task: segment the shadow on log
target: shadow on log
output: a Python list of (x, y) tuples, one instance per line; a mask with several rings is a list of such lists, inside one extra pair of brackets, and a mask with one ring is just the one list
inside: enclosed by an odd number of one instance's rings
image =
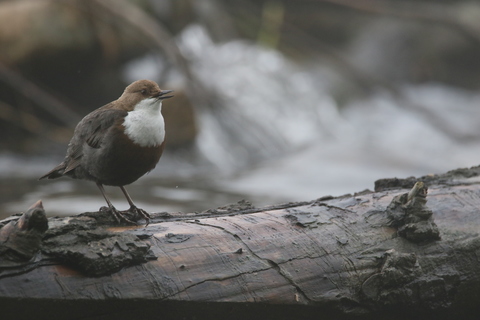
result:
[(41, 250), (32, 261), (20, 266), (0, 266), (0, 300), (2, 318), (27, 319), (33, 314), (40, 318), (57, 318), (108, 319), (340, 319), (450, 319), (454, 317), (465, 319), (477, 319), (480, 312), (480, 166), (417, 179), (387, 179), (376, 182), (376, 192), (366, 191), (336, 198), (326, 197), (308, 202), (286, 204), (258, 209), (245, 202), (197, 214), (156, 213), (148, 227), (118, 225), (105, 213), (86, 213), (74, 217), (49, 219), (50, 229), (45, 233)]

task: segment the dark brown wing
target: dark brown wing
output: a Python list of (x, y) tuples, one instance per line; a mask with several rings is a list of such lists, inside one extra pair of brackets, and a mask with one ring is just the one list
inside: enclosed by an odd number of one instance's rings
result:
[(80, 159), (82, 158), (84, 149), (87, 146), (93, 148), (100, 148), (104, 141), (105, 134), (114, 124), (119, 118), (123, 119), (127, 114), (125, 110), (109, 109), (103, 107), (89, 114), (78, 124), (73, 137), (69, 145), (66, 158), (69, 158), (64, 174), (76, 168), (80, 163)]
[(127, 114), (127, 111), (115, 109), (111, 109), (111, 103), (103, 107), (96, 110), (86, 116), (80, 121), (75, 130), (72, 138), (68, 146), (67, 153), (64, 161), (45, 175), (39, 179), (48, 178), (53, 179), (68, 173), (78, 167), (81, 163), (81, 159), (84, 153), (84, 148), (88, 147), (95, 148), (101, 148), (105, 134), (119, 119), (123, 119)]

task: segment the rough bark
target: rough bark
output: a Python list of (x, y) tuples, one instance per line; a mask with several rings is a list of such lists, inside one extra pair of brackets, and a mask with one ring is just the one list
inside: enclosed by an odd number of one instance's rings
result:
[(39, 317), (105, 319), (149, 318), (264, 319), (401, 319), (405, 318), (442, 319), (477, 319), (480, 312), (480, 186), (479, 181), (480, 167), (455, 170), (443, 175), (404, 179), (388, 179), (377, 181), (375, 193), (368, 191), (336, 198), (328, 197), (309, 202), (294, 203), (259, 209), (243, 203), (198, 214), (154, 214), (149, 226), (119, 226), (105, 213), (87, 213), (74, 217), (49, 219), (50, 228), (45, 234), (40, 252), (31, 260), (18, 266), (0, 267), (0, 301), (2, 317), (28, 318), (33, 312)]

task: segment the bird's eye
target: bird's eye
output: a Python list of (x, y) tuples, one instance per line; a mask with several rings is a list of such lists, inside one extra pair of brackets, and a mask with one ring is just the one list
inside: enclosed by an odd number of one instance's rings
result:
[(145, 94), (146, 92), (145, 88), (144, 90), (143, 88), (141, 91), (142, 94)]

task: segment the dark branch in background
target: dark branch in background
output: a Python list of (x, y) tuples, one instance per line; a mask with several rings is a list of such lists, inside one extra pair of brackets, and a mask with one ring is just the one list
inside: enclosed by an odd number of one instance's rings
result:
[(57, 133), (64, 131), (69, 131), (64, 127), (58, 127), (51, 124), (45, 124), (45, 122), (37, 117), (35, 114), (26, 111), (20, 110), (20, 111), (16, 108), (7, 103), (0, 101), (0, 119), (10, 123), (28, 132), (40, 137), (43, 137), (49, 140), (54, 141), (61, 143), (65, 143), (67, 141), (63, 138), (70, 136), (69, 135), (59, 134)]
[(60, 121), (67, 126), (74, 127), (81, 118), (78, 114), (73, 111), (55, 97), (42, 89), (34, 83), (24, 77), (18, 72), (6, 66), (0, 62), (0, 81), (1, 81), (16, 89), (19, 93), (33, 101), (41, 108)]
[[(222, 109), (225, 103), (213, 92), (204, 87), (190, 68), (189, 63), (176, 44), (174, 38), (164, 26), (153, 17), (128, 1), (99, 0), (90, 1), (74, 1), (75, 6), (81, 10), (88, 6), (96, 23), (115, 23), (115, 26), (130, 29), (138, 41), (150, 48), (156, 48), (175, 67), (183, 74), (186, 80), (186, 93), (195, 99), (196, 106), (212, 109)], [(460, 133), (453, 127), (448, 126), (445, 121), (434, 112), (420, 106), (402, 93), (392, 81), (379, 79), (352, 63), (341, 50), (327, 43), (318, 37), (289, 22), (285, 17), (292, 13), (285, 7), (272, 17), (279, 19), (268, 30), (273, 37), (273, 45), (285, 51), (305, 53), (309, 52), (315, 58), (325, 58), (338, 70), (365, 92), (378, 88), (382, 88), (389, 92), (407, 109), (414, 111), (433, 126), (458, 140), (472, 138)], [(384, 0), (301, 0), (306, 2), (332, 5), (369, 14), (387, 15), (421, 23), (427, 23), (448, 28), (456, 32), (480, 48), (480, 36), (475, 30), (475, 26), (461, 19), (458, 3), (452, 5)], [(41, 108), (66, 125), (72, 128), (81, 117), (49, 94), (14, 70), (0, 64), (0, 80), (8, 84), (33, 101)], [(251, 13), (259, 10), (254, 3), (245, 1), (229, 14), (239, 20), (248, 22), (242, 27), (249, 28), (253, 39), (258, 38), (252, 25), (258, 24), (252, 19), (258, 19)], [(97, 35), (106, 55), (114, 55), (110, 49), (115, 47), (115, 40), (105, 36)], [(11, 106), (3, 105), (2, 109), (9, 118), (4, 120), (20, 119), (21, 116), (9, 114)], [(243, 123), (247, 120), (238, 115), (237, 123)], [(280, 9), (274, 5), (270, 10)], [(224, 113), (227, 118), (232, 114)], [(25, 122), (18, 122), (21, 127)], [(257, 131), (262, 134), (260, 126)], [(286, 37), (285, 33), (292, 36)]]

